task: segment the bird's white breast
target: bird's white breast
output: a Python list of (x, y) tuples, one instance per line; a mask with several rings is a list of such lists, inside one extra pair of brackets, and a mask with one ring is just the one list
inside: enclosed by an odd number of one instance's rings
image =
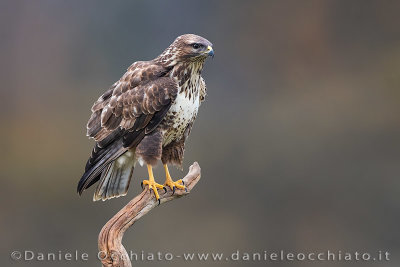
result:
[(199, 94), (195, 95), (192, 95), (190, 99), (185, 92), (182, 92), (178, 94), (176, 99), (170, 109), (171, 112), (176, 112), (176, 114), (174, 122), (173, 127), (176, 128), (180, 127), (182, 124), (182, 122), (187, 124), (191, 122), (191, 121), (197, 114), (199, 106)]
[[(200, 104), (200, 95), (198, 91), (196, 92), (197, 89), (193, 90), (194, 92), (190, 93), (186, 92), (179, 87), (177, 96), (175, 100), (172, 104), (168, 112), (166, 117), (169, 118), (172, 127), (169, 127), (170, 130), (164, 135), (164, 145), (166, 145), (172, 141), (181, 139), (188, 125), (193, 122), (197, 115)], [(193, 88), (198, 88), (197, 83)]]

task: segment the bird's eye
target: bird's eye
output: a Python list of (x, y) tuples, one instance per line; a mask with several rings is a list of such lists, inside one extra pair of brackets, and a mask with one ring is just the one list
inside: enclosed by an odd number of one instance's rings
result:
[(200, 48), (200, 44), (196, 43), (192, 44), (192, 46), (195, 50), (196, 49)]

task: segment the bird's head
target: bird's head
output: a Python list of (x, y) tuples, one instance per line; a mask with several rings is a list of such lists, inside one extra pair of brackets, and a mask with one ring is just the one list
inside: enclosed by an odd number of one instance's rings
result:
[(177, 37), (175, 40), (164, 52), (161, 56), (168, 57), (176, 62), (193, 61), (204, 61), (208, 57), (214, 57), (214, 51), (212, 47), (212, 43), (206, 39), (200, 36), (192, 34), (187, 34)]

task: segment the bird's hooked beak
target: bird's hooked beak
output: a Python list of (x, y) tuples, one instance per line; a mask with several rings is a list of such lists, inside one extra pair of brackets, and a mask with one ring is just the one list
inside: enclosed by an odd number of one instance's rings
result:
[(210, 57), (214, 58), (214, 51), (212, 47), (210, 46), (209, 45), (205, 51), (205, 55), (206, 54)]

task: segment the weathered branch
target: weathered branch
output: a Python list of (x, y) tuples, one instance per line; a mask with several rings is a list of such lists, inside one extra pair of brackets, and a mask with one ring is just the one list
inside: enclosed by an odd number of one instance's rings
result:
[[(130, 267), (132, 266), (127, 252), (121, 242), (125, 231), (140, 218), (158, 205), (153, 193), (146, 187), (144, 191), (133, 199), (106, 223), (99, 234), (98, 243), (98, 247), (100, 252), (99, 256), (101, 259), (103, 267)], [(187, 191), (183, 190), (176, 190), (173, 195), (171, 189), (166, 192), (159, 190), (161, 204), (189, 194), (193, 187), (196, 185), (200, 178), (201, 170), (199, 165), (196, 161), (192, 166), (190, 166), (188, 174), (183, 179)]]

